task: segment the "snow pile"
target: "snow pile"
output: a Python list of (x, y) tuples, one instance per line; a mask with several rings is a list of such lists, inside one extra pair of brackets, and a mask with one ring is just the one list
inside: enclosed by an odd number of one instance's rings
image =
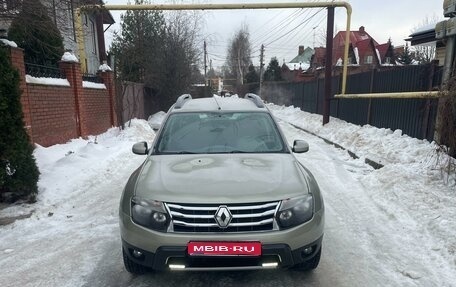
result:
[(16, 48), (18, 47), (16, 43), (14, 41), (10, 41), (6, 39), (0, 39), (0, 42), (7, 46), (13, 47)]
[(110, 66), (106, 64), (103, 64), (99, 66), (98, 70), (104, 72), (108, 71), (112, 71), (111, 67)]
[(96, 83), (87, 81), (83, 81), (83, 88), (101, 89), (106, 89), (106, 88), (105, 84), (101, 83)]
[(59, 86), (63, 86), (70, 87), (70, 84), (68, 80), (67, 79), (55, 78), (35, 77), (28, 75), (26, 75), (26, 82), (30, 84), (46, 85)]
[(79, 62), (79, 61), (77, 57), (71, 52), (65, 52), (61, 59), (61, 61), (66, 62), (80, 63)]
[(336, 118), (331, 118), (328, 124), (322, 127), (322, 116), (301, 111), (299, 108), (279, 106), (268, 104), (269, 108), (277, 118), (336, 143), (353, 152), (362, 159), (368, 158), (384, 165), (381, 169), (357, 176), (372, 201), (393, 220), (403, 224), (403, 230), (398, 235), (398, 241), (408, 233), (413, 234), (417, 232), (421, 236), (416, 241), (421, 242), (420, 250), (440, 255), (448, 260), (448, 267), (456, 270), (456, 210), (455, 175), (454, 171), (448, 175), (445, 170), (449, 161), (455, 160), (440, 152), (437, 144), (403, 135), (401, 130), (380, 129), (368, 125), (362, 126), (351, 124)]
[(21, 214), (32, 213), (30, 218), (20, 220), (5, 226), (0, 226), (0, 265), (4, 273), (0, 278), (0, 286), (83, 286), (101, 258), (106, 242), (118, 245), (120, 241), (118, 231), (118, 205), (122, 190), (130, 174), (144, 161), (145, 157), (136, 155), (131, 152), (132, 145), (138, 141), (153, 141), (154, 133), (145, 121), (132, 120), (131, 125), (123, 130), (112, 128), (105, 133), (97, 136), (91, 136), (87, 139), (74, 139), (67, 143), (48, 147), (37, 146), (34, 152), (41, 174), (38, 185), (39, 191), (36, 204), (13, 206), (0, 211), (2, 217)]
[(149, 116), (149, 117), (147, 121), (153, 130), (158, 130), (160, 127), (166, 115), (166, 113), (162, 111), (161, 111)]

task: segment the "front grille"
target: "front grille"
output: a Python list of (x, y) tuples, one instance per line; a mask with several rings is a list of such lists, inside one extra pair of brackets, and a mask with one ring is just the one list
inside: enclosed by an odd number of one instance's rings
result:
[[(274, 202), (257, 203), (241, 204), (185, 204), (169, 203), (165, 204), (169, 211), (172, 219), (171, 223), (174, 232), (192, 233), (223, 233), (242, 232), (269, 231), (274, 230), (274, 218), (279, 202)], [(232, 219), (226, 228), (221, 228), (215, 219), (215, 215), (217, 211), (221, 206), (225, 206), (231, 212)]]

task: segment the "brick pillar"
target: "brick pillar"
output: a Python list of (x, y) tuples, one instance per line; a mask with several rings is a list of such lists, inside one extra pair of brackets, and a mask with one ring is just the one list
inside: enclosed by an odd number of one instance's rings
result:
[(22, 108), (23, 116), (24, 123), (31, 142), (33, 143), (32, 121), (31, 112), (31, 107), (30, 100), (26, 83), (26, 78), (24, 58), (23, 49), (12, 47), (10, 47), (10, 57), (12, 66), (18, 70), (20, 77), (20, 87), (21, 97), (20, 99)]
[(89, 135), (88, 130), (85, 124), (84, 110), (83, 101), (83, 93), (82, 78), (81, 67), (80, 63), (72, 62), (68, 62), (62, 61), (58, 63), (60, 68), (63, 71), (72, 88), (74, 96), (75, 102), (75, 112), (76, 132), (78, 136), (84, 137)]
[(115, 99), (116, 94), (115, 87), (114, 78), (114, 74), (113, 72), (108, 70), (106, 71), (100, 71), (102, 70), (98, 71), (98, 76), (101, 77), (107, 89), (109, 97), (110, 105), (110, 117), (111, 125), (114, 126), (118, 126), (118, 123), (116, 111), (116, 103)]

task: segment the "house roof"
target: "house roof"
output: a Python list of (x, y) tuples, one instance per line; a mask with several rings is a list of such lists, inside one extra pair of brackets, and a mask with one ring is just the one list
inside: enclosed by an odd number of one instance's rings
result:
[(386, 55), (391, 44), (392, 43), (389, 42), (379, 45), (376, 47), (382, 59), (384, 59), (384, 58)]
[(426, 26), (427, 29), (421, 29), (408, 36), (410, 37), (404, 40), (409, 41), (410, 41), (412, 46), (436, 41), (435, 35), (436, 37), (435, 28), (435, 23), (432, 28), (431, 26)]
[[(359, 42), (371, 39), (373, 40), (375, 46), (379, 44), (365, 31), (363, 26), (362, 25), (358, 31), (350, 31), (350, 42), (351, 44), (355, 44)], [(343, 46), (345, 43), (345, 35), (346, 31), (339, 31), (334, 38), (339, 39), (338, 43), (333, 43), (338, 46)]]
[[(111, 25), (115, 23), (115, 21), (112, 15), (109, 10), (103, 8), (102, 10), (101, 8), (101, 13), (103, 17), (103, 24), (107, 24)], [(103, 0), (81, 0), (80, 3), (80, 4), (85, 5), (104, 5), (104, 4)]]
[(314, 51), (312, 48), (308, 47), (302, 53), (298, 55), (289, 62), (290, 63), (310, 63), (311, 58), (314, 53)]

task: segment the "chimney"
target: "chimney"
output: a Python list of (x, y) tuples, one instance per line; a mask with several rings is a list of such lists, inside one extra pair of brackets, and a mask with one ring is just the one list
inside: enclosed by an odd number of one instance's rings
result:
[(359, 28), (359, 33), (360, 31), (363, 35), (365, 32), (365, 28), (366, 27), (362, 26)]
[(304, 46), (299, 46), (298, 55), (302, 55), (304, 52)]

